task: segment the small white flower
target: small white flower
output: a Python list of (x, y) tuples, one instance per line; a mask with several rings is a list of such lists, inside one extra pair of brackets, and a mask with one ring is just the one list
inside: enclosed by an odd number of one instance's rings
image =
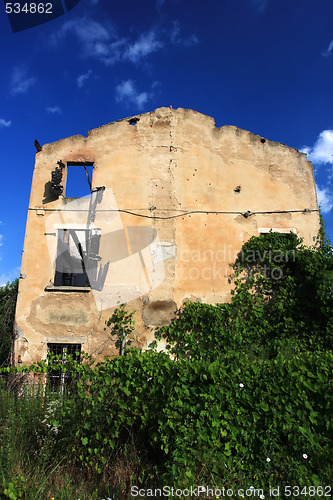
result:
[(240, 382), (239, 387), (243, 388), (245, 386), (243, 385), (245, 384), (241, 383)]
[(251, 485), (249, 489), (251, 490), (254, 490), (254, 487), (252, 486)]
[(307, 454), (303, 454), (303, 458), (306, 459), (308, 458), (308, 455)]
[(263, 495), (264, 494), (260, 495), (260, 499), (264, 499), (266, 497)]
[(271, 462), (271, 460), (268, 456), (266, 459), (266, 462)]

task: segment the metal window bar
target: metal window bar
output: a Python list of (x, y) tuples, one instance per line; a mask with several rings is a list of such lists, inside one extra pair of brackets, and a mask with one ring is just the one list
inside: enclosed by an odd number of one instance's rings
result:
[[(48, 354), (55, 356), (60, 356), (60, 358), (57, 362), (61, 364), (66, 363), (66, 356), (70, 355), (74, 361), (81, 362), (81, 344), (71, 344), (49, 343), (48, 346)], [(51, 389), (56, 390), (60, 390), (62, 394), (65, 388), (70, 389), (73, 378), (71, 371), (57, 370), (49, 368), (46, 379), (48, 384)]]

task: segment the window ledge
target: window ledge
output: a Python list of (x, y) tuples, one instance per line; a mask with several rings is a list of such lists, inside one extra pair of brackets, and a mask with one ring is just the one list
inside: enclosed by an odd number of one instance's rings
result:
[(278, 227), (280, 228), (268, 227), (270, 228), (264, 227), (266, 228), (259, 228), (257, 229), (258, 233), (263, 234), (269, 233), (270, 232), (284, 234), (290, 234), (291, 232), (295, 234), (297, 234), (297, 230), (294, 228), (286, 228)]
[(91, 291), (91, 288), (89, 287), (66, 286), (46, 286), (44, 290), (46, 291), (57, 292), (81, 292), (86, 293)]

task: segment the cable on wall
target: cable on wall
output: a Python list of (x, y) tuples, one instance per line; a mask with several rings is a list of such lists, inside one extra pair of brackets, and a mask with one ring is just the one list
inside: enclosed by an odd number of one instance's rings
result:
[[(183, 211), (179, 214), (167, 216), (158, 216), (141, 214), (130, 210), (124, 209), (116, 209), (96, 210), (96, 212), (115, 212), (126, 213), (138, 217), (150, 219), (158, 219), (162, 220), (173, 219), (190, 215), (195, 214), (217, 214), (229, 215), (227, 214), (236, 215), (242, 215), (245, 219), (253, 215), (262, 214), (271, 214), (298, 213), (307, 214), (313, 212), (319, 212), (319, 209), (310, 209), (306, 208), (302, 210), (285, 210), (263, 211), (253, 211), (253, 212), (249, 210), (245, 212), (237, 211), (215, 211), (195, 210), (191, 210)], [(31, 211), (44, 210), (42, 211), (81, 212), (88, 212), (88, 209), (54, 209), (42, 208), (30, 208), (27, 210)], [(144, 210), (151, 210), (149, 209), (141, 209)], [(162, 209), (158, 210), (166, 211)]]

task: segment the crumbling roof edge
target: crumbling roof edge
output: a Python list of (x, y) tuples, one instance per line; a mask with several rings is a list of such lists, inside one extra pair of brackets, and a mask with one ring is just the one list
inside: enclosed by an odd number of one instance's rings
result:
[(140, 119), (141, 116), (153, 114), (157, 111), (164, 109), (166, 110), (170, 109), (174, 111), (184, 111), (203, 116), (212, 120), (215, 129), (220, 130), (230, 128), (243, 133), (243, 132), (247, 133), (261, 141), (263, 143), (267, 141), (274, 146), (282, 146), (297, 153), (298, 155), (306, 156), (306, 153), (301, 152), (296, 148), (289, 146), (281, 142), (271, 140), (258, 134), (256, 134), (248, 130), (229, 124), (225, 124), (219, 127), (215, 124), (215, 118), (211, 116), (195, 110), (190, 108), (184, 108), (180, 107), (176, 108), (172, 108), (172, 106), (162, 106), (154, 110), (130, 116), (119, 119), (112, 122), (107, 123), (95, 128), (88, 131), (88, 136), (95, 131), (100, 129), (106, 126), (112, 125), (116, 123), (127, 121), (128, 122), (132, 119)]
[(213, 126), (217, 131), (225, 129), (233, 129), (237, 133), (246, 133), (255, 138), (263, 143), (267, 142), (274, 146), (282, 146), (287, 149), (295, 152), (299, 155), (307, 157), (307, 154), (300, 151), (296, 148), (287, 145), (281, 142), (271, 140), (254, 133), (248, 130), (235, 126), (236, 125), (225, 124), (220, 127), (216, 126), (214, 117), (192, 109), (179, 107), (177, 108), (172, 108), (172, 106), (162, 106), (154, 110), (122, 118), (96, 127), (88, 131), (87, 136), (80, 134), (78, 134), (57, 140), (43, 145), (43, 149), (46, 146), (70, 139), (80, 138), (86, 140), (96, 131), (105, 127), (122, 122), (130, 122), (130, 120), (135, 120), (139, 121), (140, 118), (145, 115), (150, 115), (155, 113), (160, 110), (170, 110), (178, 112), (189, 112), (194, 115), (200, 115), (211, 120), (212, 120)]

